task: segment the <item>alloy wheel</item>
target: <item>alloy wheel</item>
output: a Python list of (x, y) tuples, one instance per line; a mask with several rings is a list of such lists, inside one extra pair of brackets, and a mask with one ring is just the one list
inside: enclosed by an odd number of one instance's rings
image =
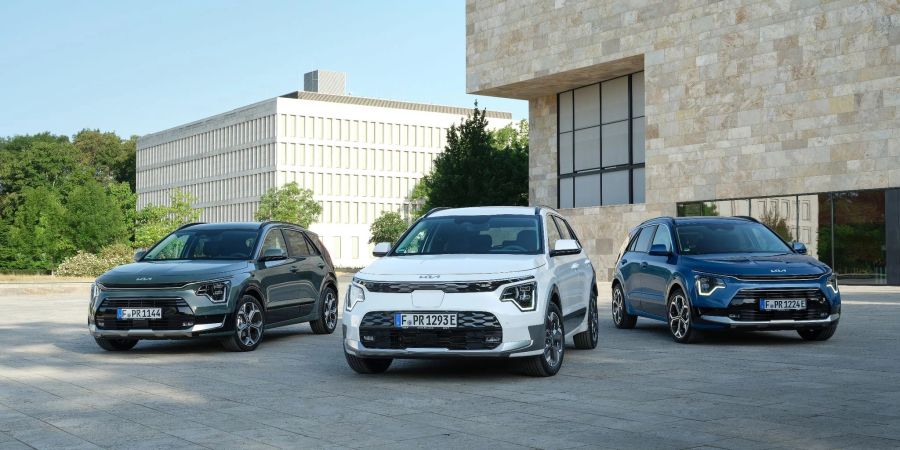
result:
[(678, 339), (683, 339), (688, 333), (690, 329), (690, 306), (687, 300), (682, 294), (679, 293), (673, 296), (669, 304), (669, 319), (670, 329), (674, 337)]
[(259, 307), (255, 302), (247, 301), (239, 308), (236, 319), (236, 324), (238, 331), (238, 337), (244, 346), (251, 347), (257, 344), (262, 337), (263, 317)]
[(552, 367), (556, 367), (561, 361), (564, 348), (564, 342), (561, 321), (559, 317), (555, 311), (549, 311), (546, 318), (546, 334), (544, 356), (548, 364)]
[(616, 324), (621, 324), (623, 320), (624, 316), (624, 310), (623, 297), (622, 293), (620, 289), (616, 288), (613, 292), (612, 307), (612, 312), (613, 318)]
[(337, 322), (337, 299), (333, 291), (329, 290), (326, 294), (324, 301), (324, 319), (326, 325), (329, 330), (333, 330), (336, 326)]
[(599, 339), (599, 316), (595, 298), (592, 295), (590, 310), (589, 325), (591, 338), (593, 342), (597, 342)]

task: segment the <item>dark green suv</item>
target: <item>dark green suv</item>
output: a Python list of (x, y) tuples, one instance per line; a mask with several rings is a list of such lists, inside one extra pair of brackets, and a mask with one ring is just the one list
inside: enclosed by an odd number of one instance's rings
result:
[(146, 252), (137, 252), (134, 263), (117, 267), (100, 276), (92, 287), (88, 321), (90, 331), (101, 348), (113, 351), (130, 350), (141, 339), (179, 339), (201, 337), (218, 337), (227, 349), (234, 351), (253, 351), (262, 341), (265, 329), (308, 321), (316, 334), (332, 334), (337, 324), (337, 282), (331, 258), (316, 234), (289, 223), (248, 223), (189, 224), (171, 233)]

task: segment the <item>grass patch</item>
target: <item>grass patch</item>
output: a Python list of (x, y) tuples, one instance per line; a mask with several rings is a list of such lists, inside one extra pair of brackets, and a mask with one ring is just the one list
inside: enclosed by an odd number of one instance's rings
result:
[(92, 282), (96, 279), (92, 277), (63, 277), (51, 275), (19, 274), (4, 274), (0, 273), (0, 283), (49, 283), (72, 282)]

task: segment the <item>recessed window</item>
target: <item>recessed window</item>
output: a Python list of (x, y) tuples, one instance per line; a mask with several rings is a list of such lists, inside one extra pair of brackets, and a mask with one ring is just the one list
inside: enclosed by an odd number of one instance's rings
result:
[(644, 165), (645, 161), (644, 76), (642, 71), (564, 92), (558, 94), (558, 169), (559, 207), (564, 208), (635, 203), (643, 203), (645, 199)]

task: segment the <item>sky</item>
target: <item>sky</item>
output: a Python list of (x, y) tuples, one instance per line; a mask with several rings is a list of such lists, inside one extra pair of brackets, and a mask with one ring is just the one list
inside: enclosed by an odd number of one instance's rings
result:
[(174, 1), (4, 1), (0, 4), (0, 137), (41, 132), (70, 135), (86, 128), (115, 132), (124, 137), (158, 131), (297, 90), (302, 90), (302, 73), (317, 69), (346, 72), (348, 90), (355, 96), (371, 97), (470, 107), (477, 98), (480, 107), (512, 113), (514, 119), (527, 118), (527, 102), (465, 94), (465, 6), (462, 0), (296, 1)]

